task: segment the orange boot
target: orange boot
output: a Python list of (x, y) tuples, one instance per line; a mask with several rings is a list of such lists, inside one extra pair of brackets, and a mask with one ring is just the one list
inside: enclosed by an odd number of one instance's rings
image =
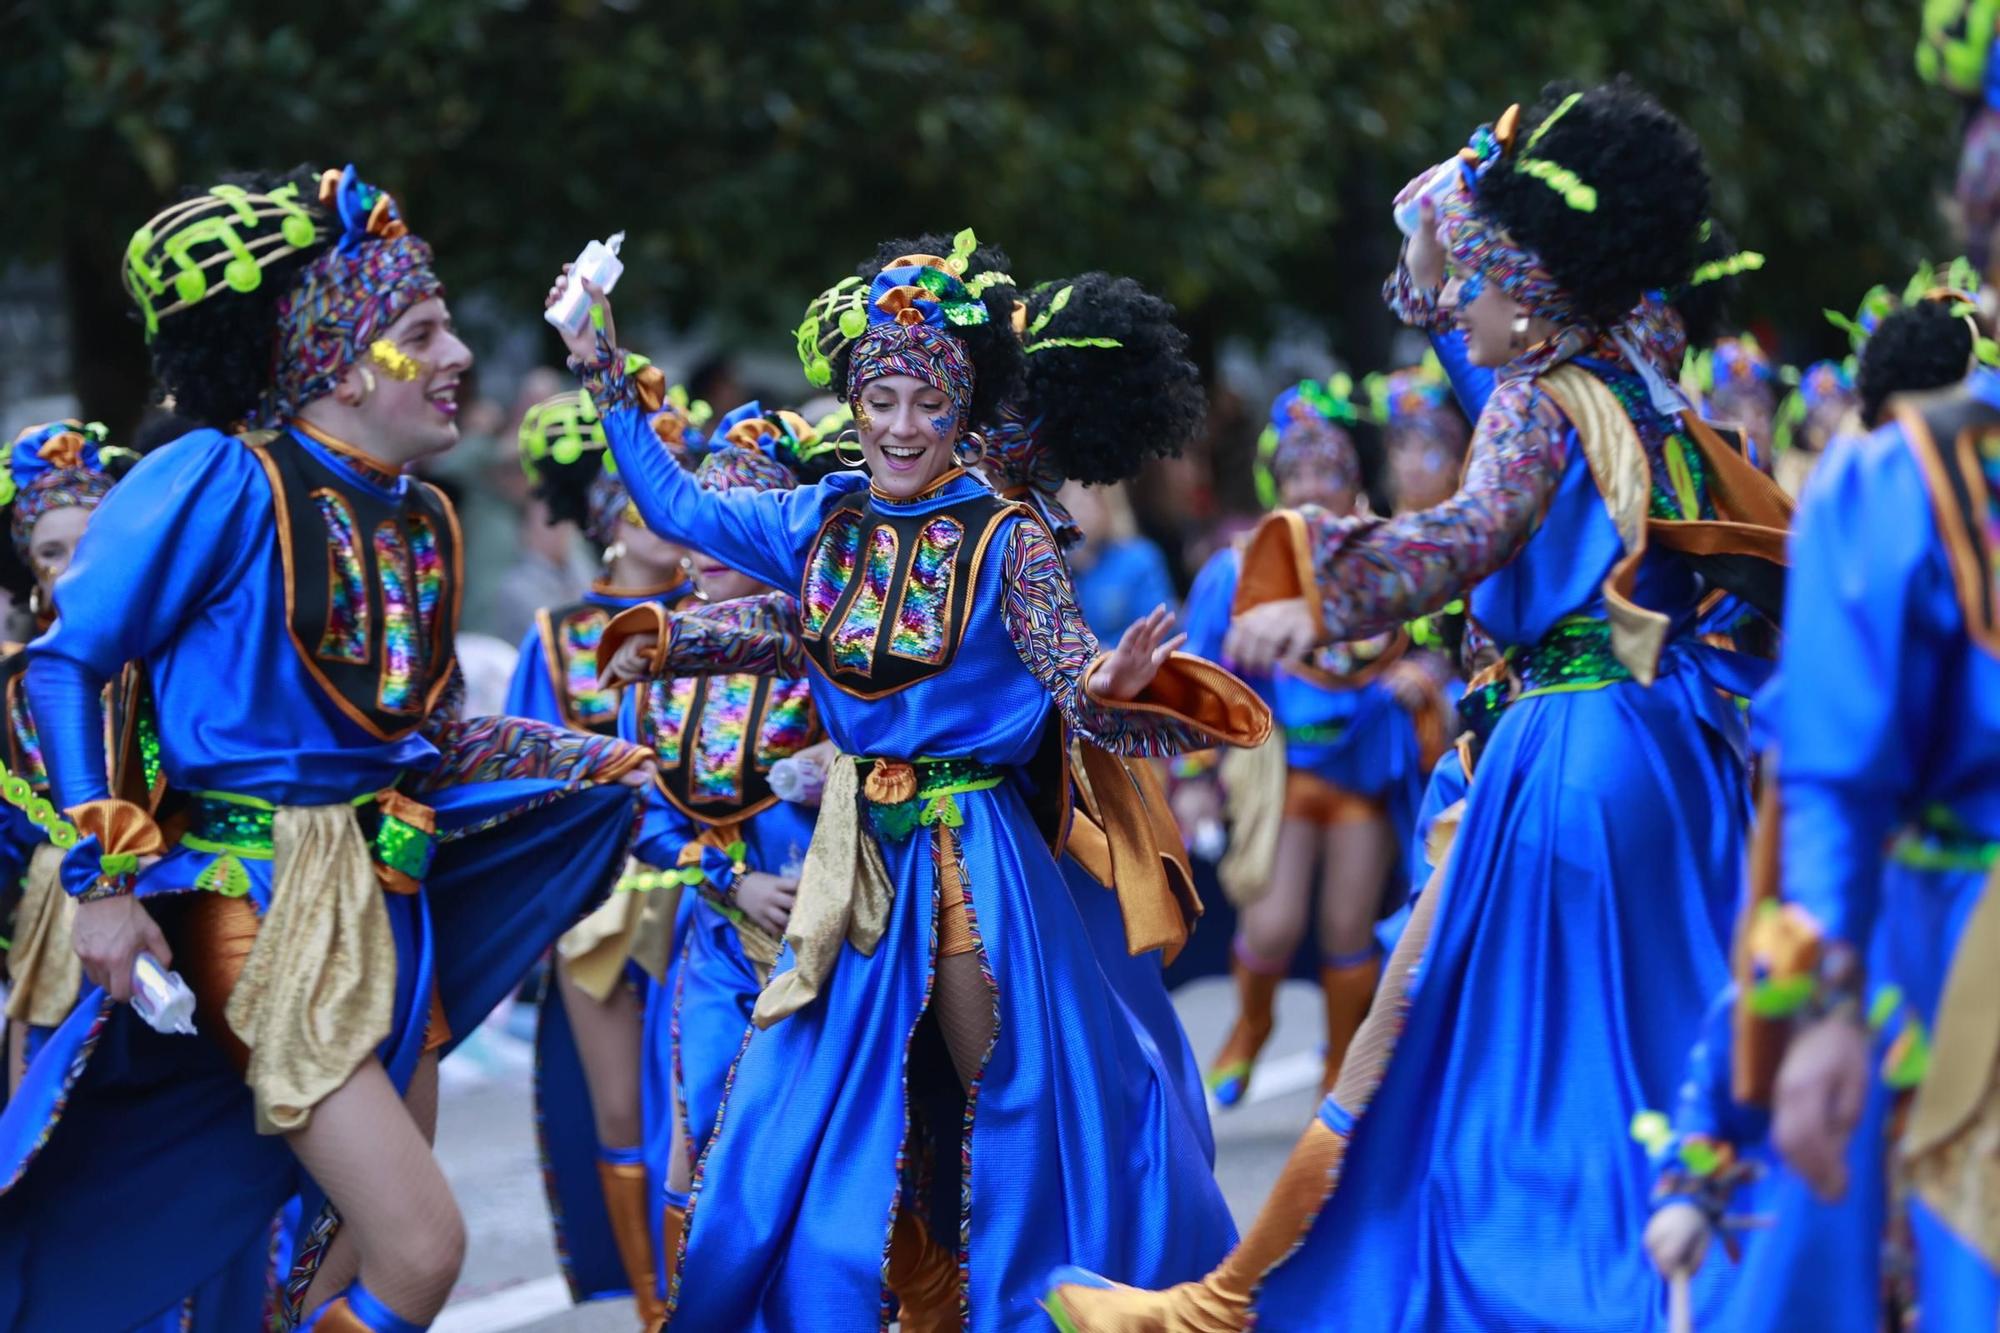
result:
[[(1255, 1293), (1267, 1275), (1301, 1242), (1336, 1186), (1350, 1136), (1328, 1126), (1324, 1107), (1296, 1144), (1269, 1198), (1234, 1250), (1206, 1278), (1157, 1292), (1118, 1285), (1079, 1268), (1065, 1267), (1053, 1274), (1045, 1308), (1063, 1333), (1240, 1333), (1249, 1325)], [(1402, 1029), (1409, 975), (1425, 950), (1440, 894), (1435, 885), (1420, 897), (1392, 956), (1372, 1007), (1353, 1039), (1332, 1099), (1344, 1125), (1361, 1119), (1380, 1084)]]
[(1239, 938), (1232, 950), (1231, 968), (1239, 999), (1239, 1012), (1234, 1025), (1205, 1077), (1206, 1086), (1219, 1104), (1225, 1107), (1236, 1106), (1245, 1096), (1254, 1064), (1273, 1029), (1275, 993), (1287, 969), (1281, 964), (1274, 970), (1264, 970), (1261, 964), (1253, 965)]
[[(669, 1190), (662, 1214), (660, 1255), (662, 1268), (667, 1276), (667, 1289), (671, 1294), (678, 1279), (679, 1252), (687, 1217), (687, 1195)], [(646, 1328), (646, 1333), (659, 1333), (664, 1326), (664, 1312), (660, 1320)]]
[[(622, 1266), (631, 1285), (642, 1329), (653, 1330), (664, 1320), (665, 1304), (658, 1294), (657, 1271), (653, 1256), (646, 1171), (636, 1149), (612, 1150), (599, 1158), (598, 1168), (608, 1216)], [(615, 1159), (610, 1153), (634, 1158), (629, 1161)]]
[(1350, 1043), (1367, 1013), (1380, 978), (1381, 957), (1372, 951), (1360, 961), (1334, 961), (1322, 967), (1320, 973), (1326, 1017), (1326, 1044), (1323, 1075), (1319, 1091), (1322, 1099), (1332, 1091)]
[(960, 1305), (960, 1273), (956, 1256), (934, 1240), (922, 1221), (906, 1208), (898, 1211), (892, 1232), (885, 1281), (900, 1303), (899, 1325), (904, 1333), (958, 1333), (962, 1328)]

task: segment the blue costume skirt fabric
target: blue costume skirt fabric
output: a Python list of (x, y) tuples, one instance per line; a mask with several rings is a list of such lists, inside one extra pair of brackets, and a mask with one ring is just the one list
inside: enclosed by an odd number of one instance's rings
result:
[[(1047, 1326), (1037, 1303), (1044, 1274), (1074, 1256), (1119, 1279), (1160, 1286), (1200, 1276), (1233, 1244), (1234, 1229), (1174, 1080), (1149, 1051), (1100, 964), (1069, 887), (1012, 783), (956, 797), (964, 818), (958, 836), (968, 914), (994, 987), (995, 1045), (968, 1098), (961, 1095), (940, 1037), (924, 1017), (932, 983), (937, 897), (933, 829), (882, 846), (895, 895), (885, 935), (871, 957), (846, 948), (817, 1002), (748, 1039), (732, 1073), (715, 1134), (699, 1163), (671, 1327), (685, 1329), (860, 1331), (887, 1327), (882, 1274), (895, 1208), (906, 1195), (926, 1202), (933, 1236), (959, 1248), (971, 1331), (1028, 1330)], [(912, 1112), (926, 1132), (911, 1134)]]
[(671, 1058), (688, 1136), (688, 1151), (697, 1157), (711, 1136), (722, 1104), (725, 1084), (751, 1024), (751, 1015), (760, 987), (755, 968), (744, 953), (738, 929), (719, 910), (698, 900), (686, 933), (673, 992), (672, 1050), (649, 1045), (648, 1059)]
[[(1472, 785), (1407, 1023), (1374, 1101), (1355, 1128), (1342, 1176), (1298, 1251), (1270, 1275), (1257, 1302), (1260, 1332), (1316, 1330), (1630, 1330), (1663, 1315), (1661, 1287), (1641, 1248), (1653, 1171), (1627, 1130), (1634, 1111), (1669, 1103), (1708, 1000), (1727, 979), (1727, 939), (1741, 871), (1749, 809), (1741, 717), (1703, 678), (1669, 658), (1657, 683), (1522, 698), (1498, 722)], [(1721, 1265), (1706, 1265), (1697, 1283), (1697, 1313), (1706, 1308)]]
[[(249, 1090), (219, 1047), (207, 1039), (157, 1034), (93, 986), (47, 1043), (0, 1120), (0, 1330), (125, 1329), (158, 1315), (240, 1259), (294, 1194), (304, 1195), (301, 1217), (310, 1226), (322, 1200), (280, 1137), (256, 1134)], [(634, 823), (631, 791), (615, 785), (570, 791), (550, 781), (508, 780), (429, 793), (441, 840), (422, 894), (384, 896), (399, 953), (395, 1026), (379, 1053), (398, 1083), (407, 1081), (423, 1045), (433, 976), (455, 1038), (469, 1034), (562, 930), (607, 891), (622, 867)], [(162, 897), (190, 882), (207, 858), (182, 848), (162, 859), (140, 882), (142, 897)], [(268, 863), (246, 862), (254, 896), (269, 894)]]

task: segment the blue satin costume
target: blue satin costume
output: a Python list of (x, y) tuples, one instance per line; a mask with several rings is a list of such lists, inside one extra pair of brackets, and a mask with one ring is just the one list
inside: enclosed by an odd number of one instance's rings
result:
[[(1687, 568), (1655, 547), (1640, 566), (1635, 600), (1670, 616), (1674, 626), (1651, 688), (1628, 680), (1522, 694), (1501, 716), (1482, 754), (1440, 893), (1444, 895), (1401, 1039), (1367, 1114), (1358, 1121), (1329, 1096), (1319, 1116), (1332, 1130), (1353, 1134), (1340, 1180), (1297, 1252), (1269, 1274), (1255, 1305), (1260, 1329), (1280, 1333), (1338, 1326), (1372, 1330), (1523, 1329), (1628, 1330), (1665, 1317), (1660, 1288), (1640, 1245), (1652, 1179), (1644, 1154), (1626, 1135), (1633, 1112), (1664, 1103), (1678, 1082), (1699, 1014), (1727, 977), (1727, 946), (1749, 815), (1746, 725), (1707, 673), (1716, 660), (1693, 636), (1702, 589)], [(1573, 428), (1565, 427), (1564, 465), (1545, 514), (1511, 560), (1471, 590), (1470, 614), (1501, 648), (1536, 646), (1571, 617), (1604, 620), (1601, 584), (1623, 550)], [(1456, 335), (1433, 338), (1470, 416), (1477, 416), (1492, 378), (1469, 366)], [(1720, 1294), (1713, 1266), (1696, 1280), (1697, 1324)], [(1632, 391), (1631, 371), (1579, 356), (1577, 364)]]
[[(1986, 865), (2000, 839), (2000, 660), (1972, 638), (1921, 464), (1900, 423), (1831, 447), (1807, 487), (1792, 546), (1795, 577), (1787, 611), (1782, 690), (1775, 717), (1783, 808), (1783, 896), (1809, 913), (1826, 936), (1870, 956), (1870, 981), (1895, 984), (1930, 1030), (1965, 923), (1989, 876)], [(1927, 1328), (1990, 1328), (2000, 1312), (2000, 1276), (1916, 1198), (1909, 1205), (1917, 1269), (1917, 1297)], [(2000, 407), (2000, 374), (1982, 370), (1966, 381), (1966, 391), (1989, 407)], [(1811, 1272), (1800, 1275), (1799, 1291), (1816, 1279)]]
[[(970, 1330), (1028, 1329), (1039, 1325), (1039, 1280), (1053, 1262), (1078, 1253), (1127, 1278), (1170, 1282), (1198, 1275), (1227, 1249), (1235, 1232), (1179, 1095), (1102, 970), (1071, 889), (1032, 819), (1020, 767), (1032, 757), (1054, 707), (1048, 688), (1028, 670), (1002, 625), (1002, 553), (1026, 515), (1007, 515), (976, 574), (962, 644), (947, 670), (871, 701), (844, 692), (814, 667), (812, 696), (829, 733), (844, 752), (868, 756), (968, 758), (1016, 773), (998, 786), (956, 796), (966, 903), (994, 989), (998, 1035), (965, 1110), (964, 1161), (904, 1162), (911, 1113), (930, 1098), (907, 1048), (927, 1005), (936, 945), (936, 881), (929, 830), (881, 845), (895, 893), (886, 933), (870, 957), (847, 948), (817, 1001), (748, 1039), (733, 1070), (717, 1128), (699, 1169), (670, 1326), (694, 1330), (880, 1329), (895, 1312), (882, 1281), (893, 1210), (920, 1166), (934, 1173), (932, 1195), (960, 1199), (958, 1220), (933, 1218), (933, 1231), (959, 1249)], [(790, 492), (709, 494), (660, 451), (635, 405), (605, 394), (598, 404), (619, 467), (648, 525), (777, 588), (799, 588), (829, 509), (867, 485), (853, 472)], [(986, 495), (983, 482), (959, 473), (902, 511), (920, 515)], [(1088, 635), (1064, 588), (1058, 601), (1035, 609), (1054, 632)], [(940, 1050), (926, 1073), (959, 1088)], [(1142, 744), (1153, 724), (1132, 717), (1136, 735), (1104, 740)]]
[[(230, 792), (282, 805), (330, 806), (414, 777), (413, 795), (435, 809), (439, 842), (421, 893), (384, 896), (399, 957), (393, 1029), (379, 1052), (393, 1079), (406, 1084), (422, 1050), (434, 985), (454, 1034), (469, 1033), (555, 936), (611, 885), (631, 837), (633, 796), (626, 788), (534, 775), (566, 757), (580, 780), (589, 762), (573, 734), (485, 720), (432, 720), (399, 740), (377, 740), (346, 717), (311, 677), (288, 636), (285, 580), (271, 484), (250, 449), (230, 436), (201, 429), (151, 453), (102, 504), (56, 592), (61, 621), (30, 649), (29, 690), (61, 809), (105, 795), (99, 691), (128, 660), (143, 663), (157, 709), (163, 769), (176, 790)], [(122, 1329), (168, 1308), (262, 1237), (288, 1196), (304, 1194), (308, 1252), (327, 1239), (319, 1195), (280, 1137), (255, 1134), (249, 1089), (221, 1048), (208, 1039), (159, 1035), (90, 986), (75, 1012), (54, 1035), (0, 1123), (0, 1329)], [(235, 884), (260, 909), (270, 901), (271, 862), (176, 846), (138, 878), (142, 900), (190, 891), (203, 871), (234, 861), (210, 882)], [(363, 472), (298, 434), (272, 445), (303, 450), (354, 486), (393, 496), (412, 482)], [(134, 1200), (145, 1223), (140, 1244), (125, 1227), (106, 1226), (105, 1199)], [(96, 870), (95, 839), (86, 837), (65, 863), (65, 880), (87, 884)], [(197, 1014), (205, 1031), (225, 1022), (220, 1013)]]

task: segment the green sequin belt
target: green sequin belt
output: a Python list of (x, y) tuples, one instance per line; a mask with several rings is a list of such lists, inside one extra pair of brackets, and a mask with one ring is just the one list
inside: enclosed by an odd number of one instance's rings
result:
[[(224, 792), (205, 791), (192, 794), (188, 806), (189, 826), (179, 845), (218, 856), (214, 874), (204, 871), (196, 887), (240, 897), (249, 890), (246, 876), (229, 873), (229, 860), (273, 860), (276, 805), (260, 798)], [(428, 872), (435, 850), (435, 836), (382, 809), (375, 792), (351, 799), (364, 834), (370, 837), (374, 859), (384, 867), (420, 884)]]
[(1633, 679), (1629, 670), (1618, 661), (1612, 649), (1611, 627), (1608, 622), (1583, 615), (1564, 616), (1537, 644), (1510, 652), (1508, 661), (1523, 685), (1519, 697), (1596, 689)]
[(861, 759), (857, 765), (870, 822), (879, 838), (896, 842), (907, 840), (919, 826), (962, 827), (964, 817), (955, 799), (956, 795), (992, 789), (1005, 781), (1005, 771), (998, 766), (963, 758), (922, 758), (914, 760)]
[(1285, 740), (1303, 745), (1327, 745), (1342, 740), (1349, 730), (1349, 724), (1344, 721), (1327, 723), (1295, 725), (1284, 727)]
[(1912, 869), (1939, 871), (1990, 871), (2000, 860), (2000, 840), (1989, 839), (1963, 825), (1947, 807), (1934, 806), (1927, 809), (1917, 821), (1897, 835), (1890, 848), (1890, 861)]

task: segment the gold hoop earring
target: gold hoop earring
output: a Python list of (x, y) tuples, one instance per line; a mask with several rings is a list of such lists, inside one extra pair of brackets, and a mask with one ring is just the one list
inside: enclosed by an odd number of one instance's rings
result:
[[(857, 436), (851, 432), (844, 432), (834, 440), (834, 452), (837, 460), (850, 469), (860, 469), (866, 465), (866, 455), (860, 448)], [(855, 451), (851, 457), (846, 448), (850, 444), (854, 445)]]
[(955, 451), (961, 464), (968, 467), (982, 464), (987, 460), (988, 444), (984, 436), (978, 431), (968, 431), (961, 438)]

